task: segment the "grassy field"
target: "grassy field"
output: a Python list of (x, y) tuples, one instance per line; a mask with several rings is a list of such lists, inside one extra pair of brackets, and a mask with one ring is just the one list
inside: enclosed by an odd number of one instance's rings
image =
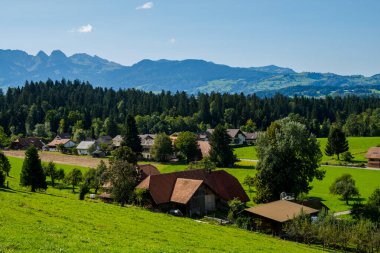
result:
[[(361, 163), (366, 163), (365, 155), (368, 149), (368, 148), (380, 145), (380, 137), (348, 137), (349, 147), (350, 147), (350, 151), (354, 157), (354, 162)], [(248, 146), (246, 147), (235, 148), (235, 153), (239, 159), (249, 159), (258, 160), (255, 146)], [(338, 164), (336, 157), (329, 157), (324, 154), (325, 146), (326, 148), (327, 138), (317, 138), (320, 142), (321, 150), (323, 154), (322, 162), (324, 163), (328, 162), (330, 164)]]
[[(320, 249), (281, 240), (272, 237), (235, 228), (201, 223), (191, 219), (174, 217), (165, 214), (155, 213), (136, 207), (121, 207), (89, 200), (79, 202), (77, 194), (72, 194), (69, 189), (61, 190), (50, 188), (44, 193), (32, 193), (19, 186), (19, 178), (22, 162), (21, 158), (9, 158), (12, 165), (11, 175), (9, 179), (11, 189), (0, 189), (0, 252), (256, 252), (318, 252)], [(58, 168), (63, 168), (67, 171), (75, 167), (85, 170), (87, 169), (82, 167), (66, 165), (57, 165)], [(242, 177), (244, 173), (238, 170), (234, 171), (238, 177)]]
[[(315, 179), (312, 183), (313, 188), (309, 194), (309, 196), (320, 197), (324, 202), (331, 210), (336, 211), (340, 211), (349, 210), (352, 206), (347, 206), (344, 201), (337, 196), (331, 195), (329, 192), (329, 188), (335, 179), (345, 173), (351, 174), (355, 180), (363, 201), (365, 202), (368, 197), (373, 193), (375, 189), (380, 187), (380, 171), (369, 170), (338, 167), (325, 166), (326, 174), (325, 178), (321, 181)], [(349, 203), (352, 204), (353, 200)]]
[[(326, 171), (326, 177), (321, 181), (316, 180), (312, 182), (313, 188), (309, 194), (310, 197), (316, 197), (321, 198), (324, 203), (334, 212), (348, 210), (352, 207), (346, 204), (339, 196), (331, 195), (329, 192), (329, 188), (335, 179), (345, 173), (351, 174), (355, 180), (360, 192), (362, 201), (365, 201), (377, 187), (380, 187), (380, 170), (378, 171), (331, 166), (322, 166)], [(242, 184), (243, 187), (250, 197), (254, 196), (254, 193), (248, 192), (248, 187), (242, 183), (247, 175), (254, 176), (256, 172), (254, 168), (255, 162), (242, 161), (237, 164), (236, 168), (220, 168), (235, 176)], [(180, 164), (155, 164), (163, 174), (176, 171), (185, 170), (187, 166)], [(250, 206), (255, 205), (252, 201), (247, 204)], [(353, 204), (352, 200), (349, 204)]]

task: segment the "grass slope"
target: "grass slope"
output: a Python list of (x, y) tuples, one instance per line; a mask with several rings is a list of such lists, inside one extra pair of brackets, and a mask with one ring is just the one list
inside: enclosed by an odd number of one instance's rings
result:
[[(318, 252), (319, 250), (305, 245), (288, 242), (267, 236), (230, 227), (199, 223), (191, 219), (174, 217), (164, 214), (150, 212), (141, 208), (131, 207), (122, 208), (118, 206), (91, 201), (78, 201), (78, 194), (73, 194), (67, 189), (60, 190), (49, 188), (46, 193), (31, 193), (18, 185), (19, 176), (21, 169), (22, 159), (16, 158), (9, 158), (12, 165), (11, 178), (9, 178), (11, 190), (0, 190), (0, 252), (253, 252), (257, 251), (266, 252)], [(59, 165), (57, 167), (69, 170), (75, 166)]]

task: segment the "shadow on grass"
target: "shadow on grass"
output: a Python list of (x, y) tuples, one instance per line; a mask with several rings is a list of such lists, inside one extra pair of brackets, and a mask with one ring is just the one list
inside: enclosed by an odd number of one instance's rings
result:
[(16, 193), (16, 191), (12, 189), (8, 188), (0, 188), (0, 192), (12, 193)]
[(235, 169), (233, 168), (238, 169), (247, 169), (251, 170), (255, 169), (255, 166), (253, 165), (236, 165), (230, 169)]

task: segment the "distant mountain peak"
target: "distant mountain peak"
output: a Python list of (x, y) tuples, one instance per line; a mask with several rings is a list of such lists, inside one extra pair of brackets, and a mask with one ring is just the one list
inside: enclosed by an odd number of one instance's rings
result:
[(41, 59), (47, 59), (49, 57), (44, 51), (40, 50), (37, 54), (36, 56), (40, 58)]
[(67, 56), (60, 50), (53, 50), (50, 56), (50, 57), (55, 58), (67, 58)]

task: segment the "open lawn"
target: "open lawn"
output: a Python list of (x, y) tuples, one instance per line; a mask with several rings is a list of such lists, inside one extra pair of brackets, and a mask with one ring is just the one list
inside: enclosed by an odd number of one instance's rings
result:
[[(380, 137), (348, 137), (347, 139), (349, 143), (349, 150), (354, 157), (353, 162), (360, 163), (367, 163), (367, 158), (366, 160), (365, 155), (370, 147), (374, 147), (378, 145), (380, 145)], [(326, 156), (324, 152), (327, 142), (327, 138), (320, 138), (318, 139), (320, 142), (321, 150), (323, 154), (322, 162), (327, 162), (330, 164), (335, 164), (339, 162), (336, 157), (330, 157)]]
[[(368, 149), (375, 146), (380, 145), (380, 137), (348, 137), (349, 147), (350, 147), (350, 151), (354, 157), (354, 162), (359, 163), (367, 163), (367, 160), (365, 159), (365, 155)], [(256, 146), (247, 146), (245, 147), (235, 148), (234, 152), (237, 156), (237, 158), (242, 159), (248, 159), (257, 160)], [(326, 148), (327, 138), (318, 138), (319, 142), (320, 142), (321, 150), (323, 154), (322, 163), (336, 164), (339, 163), (336, 157), (329, 157), (324, 154), (325, 146)]]
[[(355, 180), (358, 188), (361, 195), (362, 201), (366, 201), (367, 198), (373, 193), (375, 189), (380, 187), (380, 171), (360, 169), (349, 168), (339, 167), (326, 166), (322, 167), (326, 170), (326, 177), (321, 181), (315, 179), (312, 183), (313, 188), (308, 195), (321, 198), (324, 202), (331, 210), (336, 211), (340, 211), (349, 210), (352, 206), (347, 206), (344, 201), (340, 199), (340, 197), (329, 194), (329, 188), (336, 178), (340, 176), (345, 173), (351, 174)], [(349, 204), (353, 204), (354, 201), (350, 201)]]
[[(9, 158), (12, 165), (10, 184), (11, 189), (0, 189), (0, 252), (257, 252), (319, 252), (318, 248), (281, 240), (268, 236), (230, 227), (201, 223), (191, 219), (174, 217), (165, 214), (155, 213), (136, 207), (122, 207), (89, 200), (80, 201), (77, 194), (73, 194), (67, 189), (61, 190), (50, 188), (44, 193), (32, 193), (20, 187), (18, 182), (22, 162), (21, 158)], [(79, 166), (61, 165), (56, 166), (68, 170)]]

